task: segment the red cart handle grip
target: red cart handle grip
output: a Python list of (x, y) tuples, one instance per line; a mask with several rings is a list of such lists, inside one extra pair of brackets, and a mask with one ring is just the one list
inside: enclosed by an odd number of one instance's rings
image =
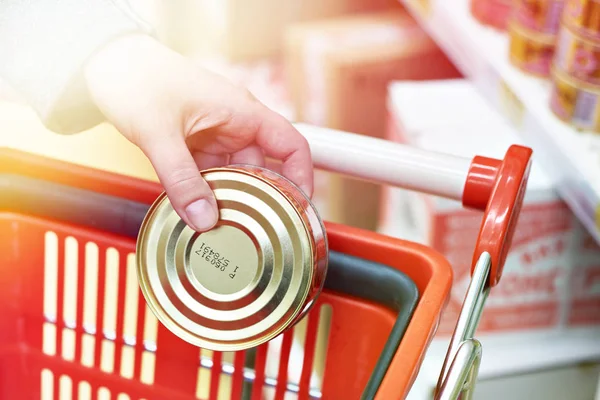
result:
[(468, 208), (484, 210), (484, 214), (475, 249), (472, 264), (472, 273), (481, 254), (485, 252), (489, 253), (491, 257), (491, 268), (488, 283), (492, 288), (500, 281), (507, 255), (511, 245), (517, 222), (522, 206), (531, 167), (532, 150), (521, 146), (513, 145), (508, 150), (503, 160), (499, 160), (476, 156), (472, 161), (467, 178), (463, 194), (463, 205)]
[(485, 251), (491, 255), (492, 266), (488, 286), (495, 286), (499, 281), (521, 207), (530, 169), (532, 150), (521, 146), (511, 146), (502, 161), (478, 156), (472, 159), (429, 151), (380, 139), (304, 124), (295, 124), (296, 128), (306, 137), (310, 145), (314, 163), (317, 168), (394, 186), (461, 201), (465, 207), (481, 210), (485, 213), (477, 241), (473, 268), (479, 256)]

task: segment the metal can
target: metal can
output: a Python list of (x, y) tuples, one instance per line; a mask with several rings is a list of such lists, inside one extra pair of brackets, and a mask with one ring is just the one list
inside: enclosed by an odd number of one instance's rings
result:
[(511, 63), (522, 70), (536, 76), (545, 77), (549, 75), (555, 48), (556, 35), (546, 35), (530, 32), (513, 22), (509, 26), (510, 43), (509, 50)]
[(534, 32), (551, 35), (555, 35), (559, 32), (560, 23), (565, 1), (563, 0), (515, 0), (513, 6), (512, 17), (513, 21), (524, 28)]
[(557, 117), (579, 129), (596, 132), (600, 132), (600, 86), (589, 85), (570, 76), (557, 68), (552, 68), (552, 87), (550, 101), (550, 108)]
[(592, 84), (596, 84), (600, 83), (600, 40), (595, 40), (578, 35), (567, 26), (563, 26), (560, 31), (555, 53), (554, 62), (555, 66), (560, 69), (576, 78)]
[(199, 234), (187, 226), (174, 210), (165, 193), (159, 196), (147, 213), (140, 230), (137, 245), (137, 270), (140, 287), (149, 307), (161, 323), (181, 339), (203, 348), (215, 351), (236, 351), (255, 347), (272, 339), (299, 321), (310, 309), (323, 287), (328, 263), (328, 246), (324, 226), (315, 208), (305, 194), (289, 180), (267, 169), (253, 166), (237, 165), (202, 171), (202, 175), (214, 192), (219, 209), (219, 221), (212, 230)]
[(564, 25), (568, 26), (575, 31), (583, 35), (588, 35), (593, 37), (600, 38), (600, 0), (567, 0), (562, 17)]

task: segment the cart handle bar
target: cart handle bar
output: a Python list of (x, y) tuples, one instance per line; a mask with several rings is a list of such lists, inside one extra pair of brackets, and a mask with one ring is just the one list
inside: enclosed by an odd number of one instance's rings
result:
[(476, 245), (472, 267), (473, 273), (478, 256), (486, 252), (491, 255), (491, 270), (487, 285), (494, 286), (499, 282), (507, 253), (510, 247), (517, 219), (521, 209), (531, 166), (532, 149), (514, 144), (508, 149), (503, 160), (477, 156), (472, 159), (420, 149), (381, 139), (296, 122), (295, 127), (307, 140), (310, 146), (315, 168), (348, 175), (358, 178), (456, 200), (461, 201), (464, 207), (483, 211), (484, 215)]

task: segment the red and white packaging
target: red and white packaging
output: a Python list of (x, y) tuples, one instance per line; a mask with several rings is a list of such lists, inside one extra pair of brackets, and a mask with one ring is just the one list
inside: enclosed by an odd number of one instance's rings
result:
[(571, 300), (569, 305), (568, 326), (575, 328), (595, 326), (600, 326), (600, 247), (591, 235), (581, 226), (576, 243), (577, 258), (576, 258), (570, 287), (571, 291)]
[[(323, 126), (327, 126), (328, 104), (328, 88), (326, 74), (327, 55), (339, 48), (366, 48), (392, 42), (402, 41), (411, 32), (415, 32), (423, 38), (427, 36), (403, 8), (387, 11), (325, 19), (291, 25), (285, 32), (285, 53), (287, 82), (297, 120)], [(331, 199), (334, 195), (331, 189), (334, 174), (317, 169), (314, 175), (315, 182), (313, 203), (325, 220), (336, 222), (343, 222), (336, 218), (336, 209)]]
[[(504, 335), (510, 333), (557, 331), (565, 327), (569, 304), (569, 282), (577, 252), (577, 239), (580, 226), (570, 210), (554, 191), (552, 181), (534, 161), (523, 206), (510, 253), (506, 261), (502, 281), (490, 292), (478, 330), (479, 335)], [(388, 139), (427, 149), (471, 158), (476, 155), (502, 158), (510, 145), (522, 143), (511, 128), (485, 101), (466, 80), (420, 82), (396, 82), (389, 86), (389, 122)], [(447, 337), (452, 333), (469, 283), (472, 256), (483, 213), (463, 209), (460, 202), (387, 188), (382, 207), (381, 232), (395, 236), (405, 236), (406, 224), (412, 233), (410, 238), (431, 246), (445, 255), (452, 265), (455, 273), (452, 293), (438, 330), (438, 336)]]
[[(298, 120), (316, 125), (379, 137), (383, 137), (384, 129), (386, 85), (390, 81), (403, 78), (424, 79), (433, 77), (460, 76), (457, 70), (435, 43), (407, 12), (402, 8), (385, 11), (327, 19), (292, 25), (286, 32), (285, 58), (289, 89)], [(325, 220), (374, 230), (376, 223), (379, 187), (361, 182), (355, 185), (350, 178), (323, 171), (315, 171), (315, 186), (313, 202)], [(359, 208), (362, 203), (368, 207)], [(346, 201), (351, 196), (352, 202)]]

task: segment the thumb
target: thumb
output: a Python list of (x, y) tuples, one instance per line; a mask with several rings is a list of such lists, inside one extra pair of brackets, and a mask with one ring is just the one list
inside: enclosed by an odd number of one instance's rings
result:
[(151, 144), (146, 146), (144, 151), (152, 164), (159, 178), (174, 209), (190, 228), (200, 232), (206, 231), (212, 228), (218, 221), (218, 210), (215, 197), (208, 183), (203, 179), (193, 158), (185, 142), (182, 137), (164, 136), (159, 139), (153, 139)]

